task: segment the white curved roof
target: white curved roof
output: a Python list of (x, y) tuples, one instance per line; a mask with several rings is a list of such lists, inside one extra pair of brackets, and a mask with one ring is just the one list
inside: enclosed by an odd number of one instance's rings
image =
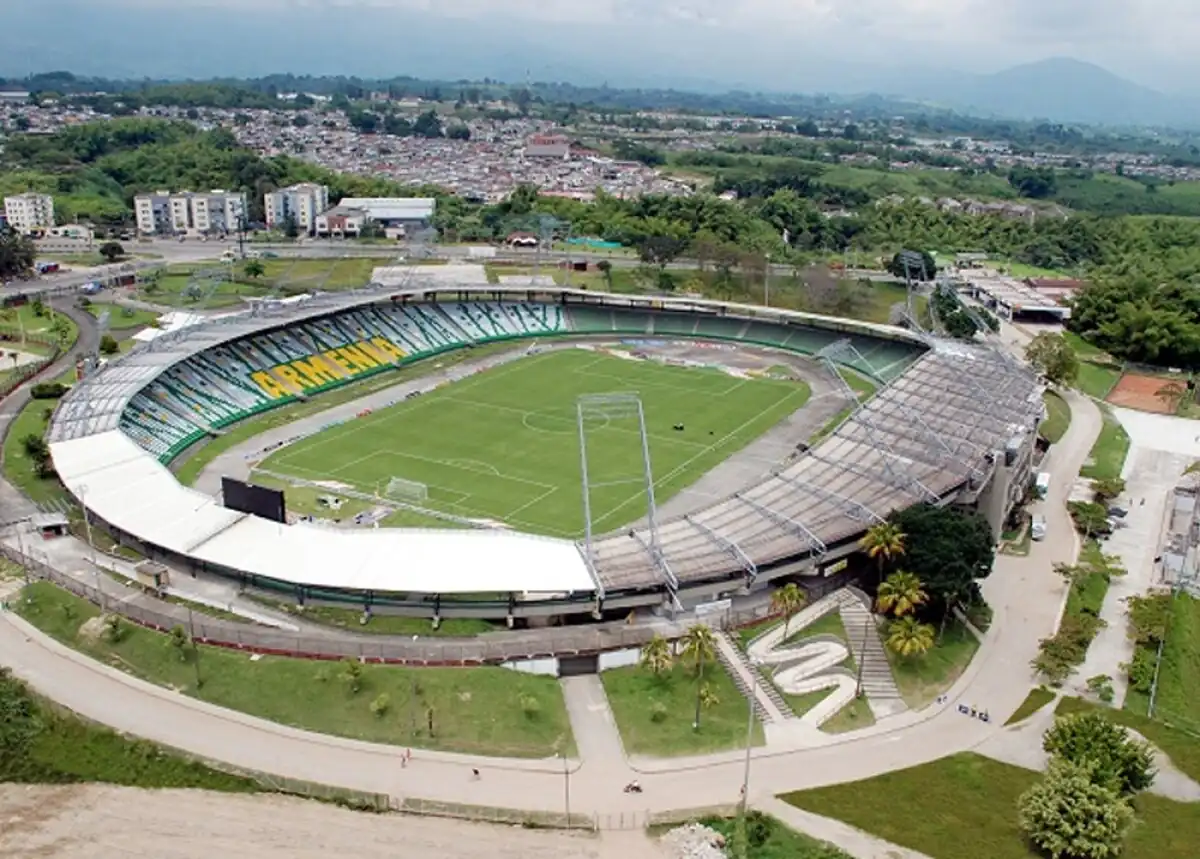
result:
[(118, 429), (51, 444), (51, 452), (61, 480), (94, 514), (120, 530), (171, 551), (182, 553), (204, 562), (296, 584), (343, 589), (452, 594), (494, 592), (538, 593), (590, 593), (597, 589), (574, 542), (505, 531), (396, 529), (344, 530), (309, 524), (284, 525), (224, 508), (212, 497), (181, 485), (165, 467)]
[[(823, 540), (863, 526), (863, 516), (878, 515), (867, 507), (879, 504), (881, 512), (939, 495), (949, 485), (967, 480), (977, 460), (1016, 428), (1036, 426), (1041, 390), (1029, 373), (984, 349), (938, 343), (903, 379), (856, 412), (821, 448), (794, 465), (817, 468), (830, 479), (782, 472), (758, 487), (673, 523), (662, 523), (667, 541), (659, 555), (650, 552), (635, 530), (599, 539), (590, 553), (573, 542), (500, 530), (344, 529), (305, 523), (285, 525), (228, 510), (214, 498), (179, 484), (168, 468), (116, 427), (131, 397), (174, 364), (211, 347), (273, 327), (394, 296), (467, 289), (493, 294), (507, 290), (493, 285), (439, 285), (423, 281), (401, 292), (376, 288), (313, 298), (293, 308), (269, 307), (169, 333), (115, 361), (73, 388), (58, 406), (49, 433), (50, 451), (62, 482), (96, 516), (145, 543), (231, 570), (317, 588), (428, 594), (505, 593), (577, 595), (702, 580), (788, 555), (825, 549)], [(687, 299), (648, 299), (557, 289), (538, 292), (612, 307), (735, 310), (748, 320), (808, 322), (808, 314)], [(819, 320), (833, 330), (917, 341), (918, 337), (891, 328), (841, 320)]]

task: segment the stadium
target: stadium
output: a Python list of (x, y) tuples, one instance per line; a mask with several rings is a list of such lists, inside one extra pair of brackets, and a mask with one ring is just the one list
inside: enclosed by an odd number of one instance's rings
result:
[[(997, 532), (1029, 485), (1043, 388), (1032, 371), (993, 348), (940, 340), (899, 328), (705, 300), (608, 294), (563, 288), (431, 282), (399, 289), (377, 282), (364, 289), (274, 303), (163, 334), (82, 379), (61, 401), (50, 424), (50, 451), (60, 479), (95, 521), (147, 556), (298, 600), (348, 604), (432, 618), (475, 617), (537, 622), (621, 616), (638, 606), (671, 612), (764, 586), (783, 576), (828, 576), (840, 571), (869, 526), (914, 503), (964, 505), (984, 514)], [(271, 443), (248, 467), (254, 485), (231, 479), (216, 493), (181, 485), (168, 466), (248, 419), (374, 377), (398, 392), (403, 373), (404, 389), (388, 403)], [(783, 368), (807, 366), (832, 386), (825, 395), (841, 407), (824, 432), (788, 438), (774, 463), (752, 463), (732, 490), (676, 502), (689, 486), (769, 430), (787, 435), (786, 417), (804, 407), (810, 389), (769, 372), (732, 374), (694, 360), (705, 349), (770, 356)], [(273, 486), (323, 488), (388, 515), (363, 514), (355, 528), (288, 513)]]

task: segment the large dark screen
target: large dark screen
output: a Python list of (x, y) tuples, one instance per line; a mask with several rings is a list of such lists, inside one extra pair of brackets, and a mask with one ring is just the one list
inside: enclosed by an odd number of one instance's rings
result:
[(222, 494), (224, 506), (233, 510), (259, 516), (274, 521), (286, 524), (286, 513), (283, 491), (257, 486), (227, 477), (222, 477)]

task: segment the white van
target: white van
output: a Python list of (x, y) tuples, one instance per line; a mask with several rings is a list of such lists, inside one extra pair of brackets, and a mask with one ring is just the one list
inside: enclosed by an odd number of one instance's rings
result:
[(1031, 528), (1031, 536), (1033, 540), (1038, 541), (1042, 540), (1046, 537), (1047, 529), (1045, 517), (1041, 514), (1036, 514), (1032, 517)]
[(1035, 488), (1036, 494), (1038, 498), (1045, 498), (1049, 492), (1051, 480), (1051, 474), (1048, 472), (1039, 472), (1036, 477)]

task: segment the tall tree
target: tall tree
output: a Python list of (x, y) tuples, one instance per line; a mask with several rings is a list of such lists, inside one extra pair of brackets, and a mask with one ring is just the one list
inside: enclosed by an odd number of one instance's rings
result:
[(1086, 766), (1055, 758), (1051, 761), (1045, 776), (1021, 796), (1018, 802), (1019, 825), (1026, 837), (1043, 852), (1054, 859), (1106, 859), (1119, 855), (1121, 846), (1134, 818), (1132, 807), (1111, 788), (1093, 781)]
[(1025, 348), (1025, 357), (1051, 384), (1068, 387), (1074, 383), (1079, 371), (1079, 361), (1075, 351), (1061, 334), (1049, 332), (1038, 333)]
[(929, 599), (922, 586), (920, 579), (914, 574), (902, 571), (898, 571), (889, 575), (879, 588), (876, 603), (878, 611), (885, 614), (890, 613), (898, 618), (913, 613)]
[(786, 640), (791, 619), (805, 605), (805, 594), (793, 581), (776, 590), (772, 595), (771, 604), (773, 609), (784, 614), (785, 618), (783, 637)]
[(900, 656), (906, 657), (922, 655), (929, 651), (934, 645), (934, 630), (930, 624), (921, 623), (917, 618), (908, 615), (889, 624), (886, 641), (888, 649)]
[(906, 553), (906, 535), (901, 526), (893, 522), (881, 522), (869, 528), (862, 539), (861, 545), (869, 557), (876, 562), (878, 581), (882, 583), (884, 566)]
[(8, 228), (0, 228), (0, 281), (16, 278), (23, 278), (31, 275), (36, 258), (36, 250), (32, 240)]
[(949, 507), (938, 507), (928, 504), (921, 504), (894, 513), (889, 521), (905, 535), (905, 569), (919, 577), (930, 598), (943, 606), (953, 593), (970, 593), (972, 602), (979, 597), (977, 581), (987, 577), (991, 572), (994, 559), (994, 546), (991, 529), (986, 520), (978, 514)]
[(674, 660), (670, 643), (661, 634), (656, 634), (642, 648), (639, 661), (641, 666), (656, 676), (660, 676), (670, 671), (674, 664)]
[(695, 673), (697, 689), (693, 729), (699, 729), (705, 689), (707, 685), (704, 681), (705, 664), (716, 658), (716, 642), (714, 632), (705, 624), (696, 624), (689, 629), (685, 637), (682, 655), (686, 663), (690, 663)]

